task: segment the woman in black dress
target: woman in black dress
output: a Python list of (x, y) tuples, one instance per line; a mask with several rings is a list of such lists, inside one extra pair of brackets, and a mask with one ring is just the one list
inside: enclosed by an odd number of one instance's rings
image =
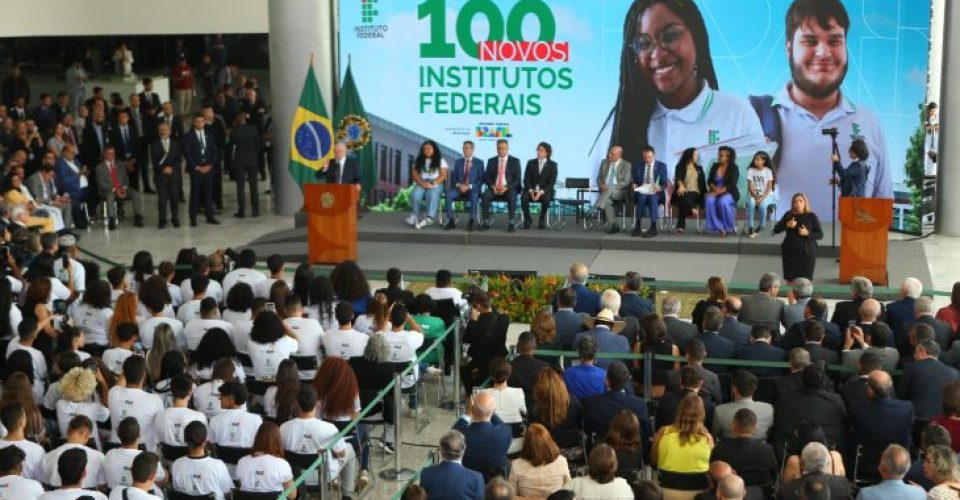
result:
[(786, 235), (781, 245), (782, 261), (784, 277), (788, 282), (800, 277), (813, 279), (817, 253), (817, 241), (823, 237), (821, 226), (817, 216), (811, 211), (808, 199), (804, 193), (796, 193), (791, 200), (791, 210), (783, 216), (774, 228), (775, 235), (786, 231)]

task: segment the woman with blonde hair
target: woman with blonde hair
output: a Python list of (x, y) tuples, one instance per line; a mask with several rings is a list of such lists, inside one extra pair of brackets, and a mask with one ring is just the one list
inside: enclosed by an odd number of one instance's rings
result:
[(790, 281), (801, 277), (813, 280), (818, 248), (817, 241), (823, 238), (823, 234), (818, 217), (812, 210), (807, 196), (803, 193), (795, 193), (791, 199), (791, 209), (783, 215), (774, 228), (774, 234), (786, 232), (781, 248), (783, 272), (784, 279)]
[(652, 465), (659, 470), (659, 483), (663, 489), (665, 500), (678, 499), (692, 499), (699, 493), (707, 489), (706, 474), (709, 468), (711, 451), (714, 445), (714, 440), (704, 425), (705, 411), (702, 401), (697, 393), (688, 393), (679, 403), (674, 423), (661, 428), (655, 435), (650, 456)]
[(925, 476), (936, 484), (928, 493), (927, 500), (955, 500), (960, 498), (960, 469), (958, 465), (956, 453), (948, 446), (936, 445), (926, 448), (923, 459), (923, 471)]
[[(77, 415), (85, 415), (93, 422), (105, 422), (109, 417), (109, 410), (101, 402), (108, 402), (108, 388), (107, 383), (99, 369), (92, 370), (85, 366), (79, 366), (73, 368), (62, 377), (61, 383), (63, 398), (56, 402), (56, 410), (58, 427), (61, 436), (66, 436), (70, 421)], [(95, 429), (94, 436), (99, 449), (101, 441), (98, 433)], [(95, 400), (95, 393), (99, 394), (100, 401)]]
[(546, 497), (558, 490), (571, 479), (567, 461), (560, 453), (559, 448), (550, 435), (549, 431), (541, 424), (533, 423), (526, 431), (518, 458), (512, 461), (509, 478), (516, 495), (524, 497)]
[[(543, 350), (561, 350), (561, 347), (557, 339), (555, 318), (549, 308), (544, 308), (537, 313), (531, 321), (529, 330), (533, 335), (536, 341), (537, 348)], [(537, 356), (537, 358), (552, 365), (557, 365), (559, 357), (550, 356)]]
[(369, 303), (367, 313), (356, 317), (354, 324), (354, 329), (367, 334), (372, 334), (378, 332), (386, 332), (390, 330), (390, 313), (391, 307), (387, 296), (381, 292), (377, 292)]
[(162, 379), (161, 375), (162, 369), (162, 360), (167, 352), (179, 349), (173, 329), (168, 323), (160, 323), (156, 325), (152, 347), (146, 356), (147, 372), (151, 381), (155, 384)]
[(108, 330), (109, 341), (110, 347), (120, 347), (120, 342), (117, 336), (117, 328), (120, 324), (129, 323), (139, 324), (139, 318), (137, 314), (138, 301), (136, 293), (130, 292), (124, 292), (118, 297), (114, 307), (114, 311), (109, 323)]
[(692, 322), (696, 327), (698, 331), (702, 331), (702, 323), (704, 314), (707, 308), (712, 307), (723, 308), (724, 301), (728, 298), (728, 291), (727, 284), (724, 278), (719, 276), (712, 276), (708, 278), (706, 285), (708, 292), (707, 298), (697, 302), (691, 315)]

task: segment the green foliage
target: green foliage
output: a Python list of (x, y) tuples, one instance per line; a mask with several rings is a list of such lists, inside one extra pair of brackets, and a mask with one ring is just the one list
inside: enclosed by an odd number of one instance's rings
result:
[(911, 203), (914, 208), (906, 216), (904, 228), (907, 233), (921, 233), (922, 193), (924, 177), (925, 149), (925, 130), (924, 126), (925, 116), (924, 107), (922, 103), (918, 105), (919, 113), (919, 124), (909, 138), (909, 146), (906, 152), (905, 167), (907, 185), (910, 190)]
[(414, 185), (411, 185), (398, 191), (392, 200), (382, 202), (369, 208), (371, 212), (384, 212), (407, 211), (411, 209), (410, 197), (413, 190)]

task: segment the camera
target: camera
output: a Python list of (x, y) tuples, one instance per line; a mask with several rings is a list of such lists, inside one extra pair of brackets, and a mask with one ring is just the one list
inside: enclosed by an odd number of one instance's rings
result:
[(838, 128), (834, 127), (835, 128), (826, 128), (821, 130), (822, 135), (838, 136), (839, 132)]

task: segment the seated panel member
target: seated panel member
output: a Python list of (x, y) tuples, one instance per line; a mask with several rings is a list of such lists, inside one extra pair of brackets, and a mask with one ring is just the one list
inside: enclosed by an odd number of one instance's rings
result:
[(538, 229), (545, 229), (545, 218), (555, 194), (554, 188), (558, 173), (557, 163), (551, 159), (552, 153), (552, 146), (546, 142), (540, 142), (537, 147), (537, 158), (528, 161), (524, 173), (524, 188), (521, 198), (521, 205), (524, 217), (523, 229), (527, 229), (531, 226), (530, 206), (531, 202), (539, 202), (541, 208), (539, 218)]
[[(632, 234), (634, 236), (653, 237), (657, 235), (656, 221), (657, 217), (657, 207), (661, 196), (666, 187), (668, 177), (666, 166), (663, 162), (656, 160), (655, 150), (650, 146), (645, 146), (642, 150), (643, 162), (633, 166), (632, 180), (634, 191), (636, 221)], [(644, 213), (649, 213), (651, 224), (650, 228), (646, 233), (642, 232), (642, 220)]]
[(467, 230), (471, 232), (474, 228), (476, 215), (479, 208), (479, 200), (484, 180), (484, 168), (483, 161), (478, 158), (474, 157), (474, 142), (467, 140), (462, 144), (463, 158), (455, 160), (452, 176), (451, 188), (446, 192), (446, 208), (447, 222), (444, 229), (451, 230), (457, 226), (453, 215), (453, 202), (466, 200), (469, 219)]
[(509, 154), (509, 143), (504, 139), (499, 139), (497, 143), (497, 156), (488, 159), (484, 179), (486, 189), (482, 195), (481, 209), (483, 218), (483, 223), (480, 228), (482, 231), (490, 228), (489, 216), (491, 203), (495, 200), (506, 201), (508, 205), (509, 217), (508, 231), (512, 233), (515, 229), (515, 216), (517, 200), (517, 196), (521, 188), (521, 176), (519, 159)]
[(604, 211), (607, 226), (607, 234), (614, 234), (619, 232), (620, 228), (616, 221), (616, 213), (614, 203), (626, 201), (630, 195), (632, 176), (632, 163), (622, 158), (622, 147), (612, 145), (605, 160), (601, 160), (597, 182), (600, 193), (596, 206)]

